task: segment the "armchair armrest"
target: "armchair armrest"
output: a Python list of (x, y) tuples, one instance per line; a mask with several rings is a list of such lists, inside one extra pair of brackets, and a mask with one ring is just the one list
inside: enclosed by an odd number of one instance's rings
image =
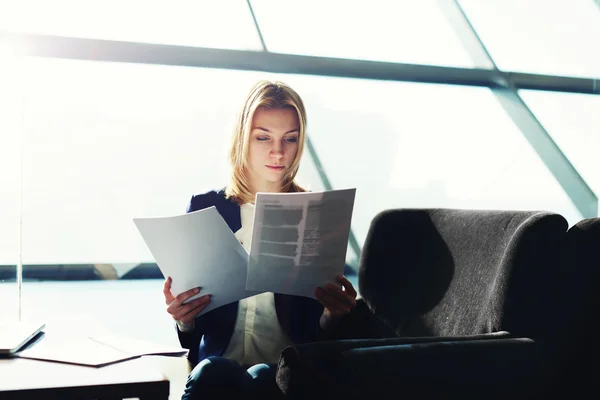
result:
[(290, 347), (284, 350), (280, 359), (277, 374), (277, 383), (287, 398), (296, 399), (335, 398), (354, 399), (412, 399), (442, 398), (481, 399), (533, 398), (540, 394), (542, 378), (538, 346), (533, 340), (524, 338), (498, 338), (507, 333), (470, 337), (446, 338), (412, 338), (383, 339), (364, 341), (346, 341), (323, 343), (315, 343)]

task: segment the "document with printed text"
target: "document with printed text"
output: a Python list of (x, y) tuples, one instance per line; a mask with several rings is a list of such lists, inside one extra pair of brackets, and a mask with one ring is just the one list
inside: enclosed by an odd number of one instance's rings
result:
[(351, 225), (356, 189), (346, 189), (321, 192), (283, 193), (257, 193), (252, 238), (245, 289), (264, 292), (269, 291), (315, 298), (315, 289), (335, 280), (336, 275), (343, 274)]

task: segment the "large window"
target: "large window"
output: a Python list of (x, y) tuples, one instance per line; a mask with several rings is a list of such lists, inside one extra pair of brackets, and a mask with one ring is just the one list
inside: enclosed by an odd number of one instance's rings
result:
[[(586, 182), (596, 194), (600, 193), (600, 164), (598, 160), (598, 149), (600, 149), (600, 95), (588, 95), (521, 90), (520, 94), (534, 113)], [(600, 80), (598, 83), (600, 91)]]
[[(151, 262), (152, 258), (131, 219), (137, 216), (162, 216), (183, 213), (192, 194), (224, 187), (228, 178), (226, 156), (234, 119), (244, 94), (255, 80), (266, 76), (258, 73), (131, 64), (107, 63), (49, 59), (29, 59), (27, 65), (25, 127), (23, 131), (24, 145), (23, 248), (25, 264), (111, 263), (126, 269), (141, 262)], [(303, 165), (301, 177), (309, 186), (319, 178), (308, 162)]]
[(73, 37), (174, 45), (253, 50), (260, 49), (261, 45), (246, 0), (203, 1), (199, 0), (85, 0), (19, 0), (0, 2), (0, 28), (12, 31)]
[(351, 6), (345, 0), (310, 0), (298, 1), (256, 0), (252, 3), (266, 43), (269, 51), (284, 53), (367, 60), (470, 67), (475, 66), (437, 4), (436, 0), (403, 1), (373, 0), (369, 2), (355, 3)]
[[(27, 78), (23, 91), (23, 260), (25, 264), (65, 264), (74, 263), (113, 264), (124, 270), (153, 259), (131, 220), (137, 216), (171, 215), (183, 212), (191, 194), (222, 187), (227, 181), (226, 153), (233, 120), (245, 92), (252, 82), (261, 77), (283, 79), (298, 89), (306, 101), (309, 118), (309, 133), (322, 165), (334, 188), (358, 187), (353, 227), (359, 243), (364, 240), (371, 219), (378, 211), (391, 207), (423, 207), (544, 209), (562, 213), (572, 224), (582, 217), (488, 89), (284, 75), (275, 76), (249, 72), (47, 59), (29, 59), (24, 69)], [(301, 182), (314, 191), (324, 188), (307, 151), (300, 177)], [(19, 199), (17, 175), (7, 193), (6, 199)], [(16, 150), (9, 160), (18, 167), (17, 137), (10, 136)], [(8, 243), (15, 243), (15, 228)], [(2, 218), (15, 218), (13, 213)]]
[(500, 69), (552, 75), (595, 77), (600, 79), (600, 58), (597, 51), (600, 38), (600, 7), (596, 0), (503, 0), (499, 1), (459, 0), (461, 5)]
[(572, 225), (582, 217), (557, 182), (488, 89), (454, 86), (380, 82), (360, 80), (302, 77), (288, 77), (289, 81), (304, 90), (307, 102), (313, 139), (334, 187), (358, 187), (356, 208), (353, 222), (359, 243), (363, 242), (371, 219), (378, 211), (391, 207), (438, 207), (492, 209), (540, 209), (562, 213)]
[(17, 317), (18, 313), (18, 303), (16, 277), (19, 254), (20, 195), (20, 175), (21, 165), (20, 138), (19, 134), (22, 121), (22, 110), (23, 104), (19, 95), (20, 91), (19, 71), (21, 67), (20, 62), (9, 49), (0, 43), (0, 64), (2, 72), (0, 76), (0, 235), (0, 321)]

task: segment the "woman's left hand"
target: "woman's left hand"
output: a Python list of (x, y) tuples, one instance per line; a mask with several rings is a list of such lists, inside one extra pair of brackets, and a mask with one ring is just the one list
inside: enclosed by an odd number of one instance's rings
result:
[(315, 291), (315, 296), (325, 308), (323, 313), (323, 317), (332, 317), (336, 318), (348, 314), (356, 305), (356, 299), (357, 293), (352, 284), (342, 275), (337, 275), (336, 280), (340, 285), (336, 285), (329, 283), (326, 284), (324, 288), (318, 287)]

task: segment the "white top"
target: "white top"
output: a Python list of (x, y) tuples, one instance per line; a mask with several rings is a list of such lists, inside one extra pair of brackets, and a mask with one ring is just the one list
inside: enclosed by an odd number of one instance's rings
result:
[[(240, 301), (234, 331), (229, 344), (222, 356), (236, 361), (243, 365), (254, 365), (260, 363), (277, 363), (283, 349), (293, 343), (283, 331), (278, 321), (275, 308), (274, 296), (273, 292), (267, 292)], [(241, 220), (241, 229), (234, 233), (247, 252), (250, 251), (251, 240), (255, 206), (248, 203), (240, 206)]]

